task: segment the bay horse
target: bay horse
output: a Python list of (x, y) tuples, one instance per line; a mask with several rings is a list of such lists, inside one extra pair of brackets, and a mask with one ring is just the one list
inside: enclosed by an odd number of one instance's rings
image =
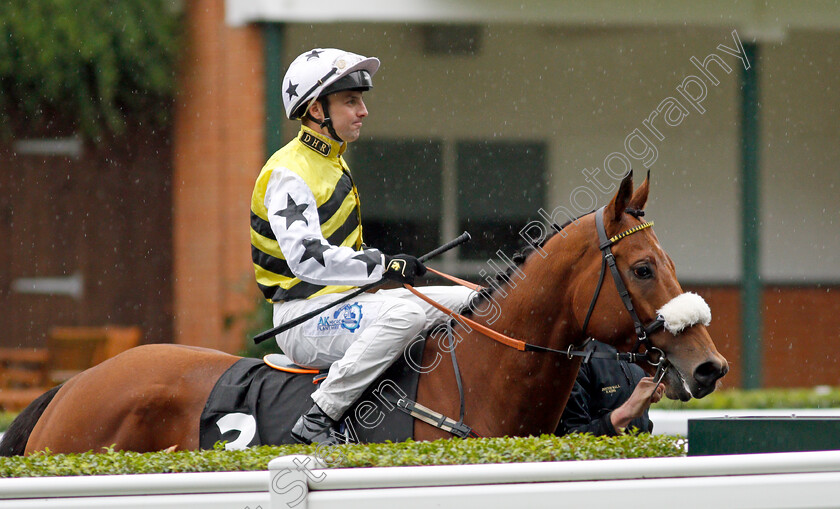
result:
[[(718, 352), (702, 319), (692, 319), (680, 327), (650, 328), (649, 337), (640, 323), (653, 323), (664, 306), (684, 294), (676, 278), (674, 263), (662, 248), (650, 225), (639, 218), (648, 199), (649, 177), (634, 193), (631, 173), (627, 174), (611, 201), (597, 212), (583, 215), (549, 238), (516, 267), (521, 277), (494, 289), (499, 310), (492, 318), (474, 313), (472, 318), (515, 342), (528, 342), (533, 348), (522, 350), (492, 339), (474, 328), (461, 332), (456, 349), (463, 393), (460, 397), (453, 364), (442, 361), (437, 368), (419, 376), (416, 401), (446, 415), (458, 415), (461, 407), (467, 408), (466, 422), (478, 436), (526, 436), (554, 432), (575, 380), (581, 359), (563, 354), (592, 336), (625, 352), (632, 350), (637, 336), (645, 335), (643, 348), (669, 366), (663, 380), (668, 398), (685, 400), (709, 394), (729, 369), (726, 361)], [(240, 357), (208, 349), (167, 344), (138, 346), (87, 370), (41, 396), (19, 415), (0, 444), (4, 456), (50, 449), (54, 453), (84, 452), (109, 447), (142, 452), (163, 450), (177, 444), (179, 449), (197, 449), (199, 418), (214, 384)], [(414, 440), (433, 440), (451, 435), (417, 419), (412, 430)], [(423, 359), (448, 358), (451, 348), (431, 337), (425, 343)], [(604, 277), (608, 261), (615, 261), (614, 278)], [(624, 298), (614, 289), (617, 285), (626, 289)], [(652, 374), (655, 366), (645, 363), (645, 370)]]

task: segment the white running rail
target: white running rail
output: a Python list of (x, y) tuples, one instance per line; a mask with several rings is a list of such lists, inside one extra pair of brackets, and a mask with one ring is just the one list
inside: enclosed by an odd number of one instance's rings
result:
[(680, 509), (697, 508), (707, 509), (714, 505), (730, 508), (770, 508), (837, 507), (840, 503), (840, 451), (809, 452), (672, 458), (581, 461), (545, 463), (505, 464), (320, 470), (313, 468), (315, 459), (304, 456), (289, 456), (275, 459), (269, 465), (272, 478), (271, 495), (273, 509), (292, 507), (317, 509), (331, 507), (368, 509), (387, 508), (411, 509), (431, 506), (447, 508), (574, 507), (637, 507), (647, 509), (653, 505), (679, 505)]
[(268, 473), (264, 471), (251, 472), (227, 472), (160, 474), (118, 475), (0, 479), (0, 508), (79, 508), (180, 509), (241, 509), (270, 508)]
[(464, 508), (600, 507), (645, 508), (676, 505), (681, 509), (718, 507), (737, 508), (767, 508), (838, 507), (840, 503), (840, 451), (805, 452), (696, 457), (447, 466), (337, 469), (316, 469), (314, 457), (288, 456), (272, 460), (269, 471), (241, 472), (0, 479), (0, 508), (115, 508), (252, 509), (320, 508), (363, 509)]

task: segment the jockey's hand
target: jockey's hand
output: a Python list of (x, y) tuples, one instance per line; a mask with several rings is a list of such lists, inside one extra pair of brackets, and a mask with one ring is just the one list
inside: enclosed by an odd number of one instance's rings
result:
[(385, 270), (383, 274), (383, 278), (388, 279), (402, 283), (413, 285), (415, 277), (424, 275), (427, 271), (426, 267), (414, 256), (402, 254), (392, 256), (388, 255), (384, 255), (385, 261)]

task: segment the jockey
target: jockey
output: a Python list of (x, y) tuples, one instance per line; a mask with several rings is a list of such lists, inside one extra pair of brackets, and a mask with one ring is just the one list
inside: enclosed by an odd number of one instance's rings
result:
[[(416, 257), (404, 254), (389, 255), (363, 245), (359, 195), (343, 156), (348, 144), (358, 140), (363, 120), (369, 114), (361, 95), (372, 88), (372, 79), (381, 61), (337, 49), (316, 48), (295, 58), (284, 76), (281, 91), (287, 118), (302, 122), (298, 136), (270, 157), (257, 178), (251, 201), (251, 246), (257, 284), (267, 300), (273, 303), (273, 319), (275, 326), (336, 300), (356, 287), (386, 279), (411, 284), (427, 270)], [(327, 378), (313, 394), (314, 405), (295, 424), (291, 434), (298, 442), (333, 444), (338, 421), (374, 380), (390, 366), (417, 334), (445, 318), (444, 314), (402, 288), (360, 294), (355, 300), (332, 308), (302, 324), (275, 336), (279, 348), (298, 365), (329, 370)], [(467, 303), (471, 290), (461, 287), (422, 287), (420, 291), (447, 307), (457, 309)]]

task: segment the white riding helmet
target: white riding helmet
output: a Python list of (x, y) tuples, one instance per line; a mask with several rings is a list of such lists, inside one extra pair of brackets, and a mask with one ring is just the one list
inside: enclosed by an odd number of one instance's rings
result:
[(317, 48), (300, 55), (291, 63), (283, 79), (283, 102), (287, 117), (292, 120), (301, 118), (315, 100), (322, 96), (344, 90), (352, 89), (369, 90), (372, 86), (371, 76), (376, 73), (381, 63), (376, 57), (367, 57), (333, 48)]

